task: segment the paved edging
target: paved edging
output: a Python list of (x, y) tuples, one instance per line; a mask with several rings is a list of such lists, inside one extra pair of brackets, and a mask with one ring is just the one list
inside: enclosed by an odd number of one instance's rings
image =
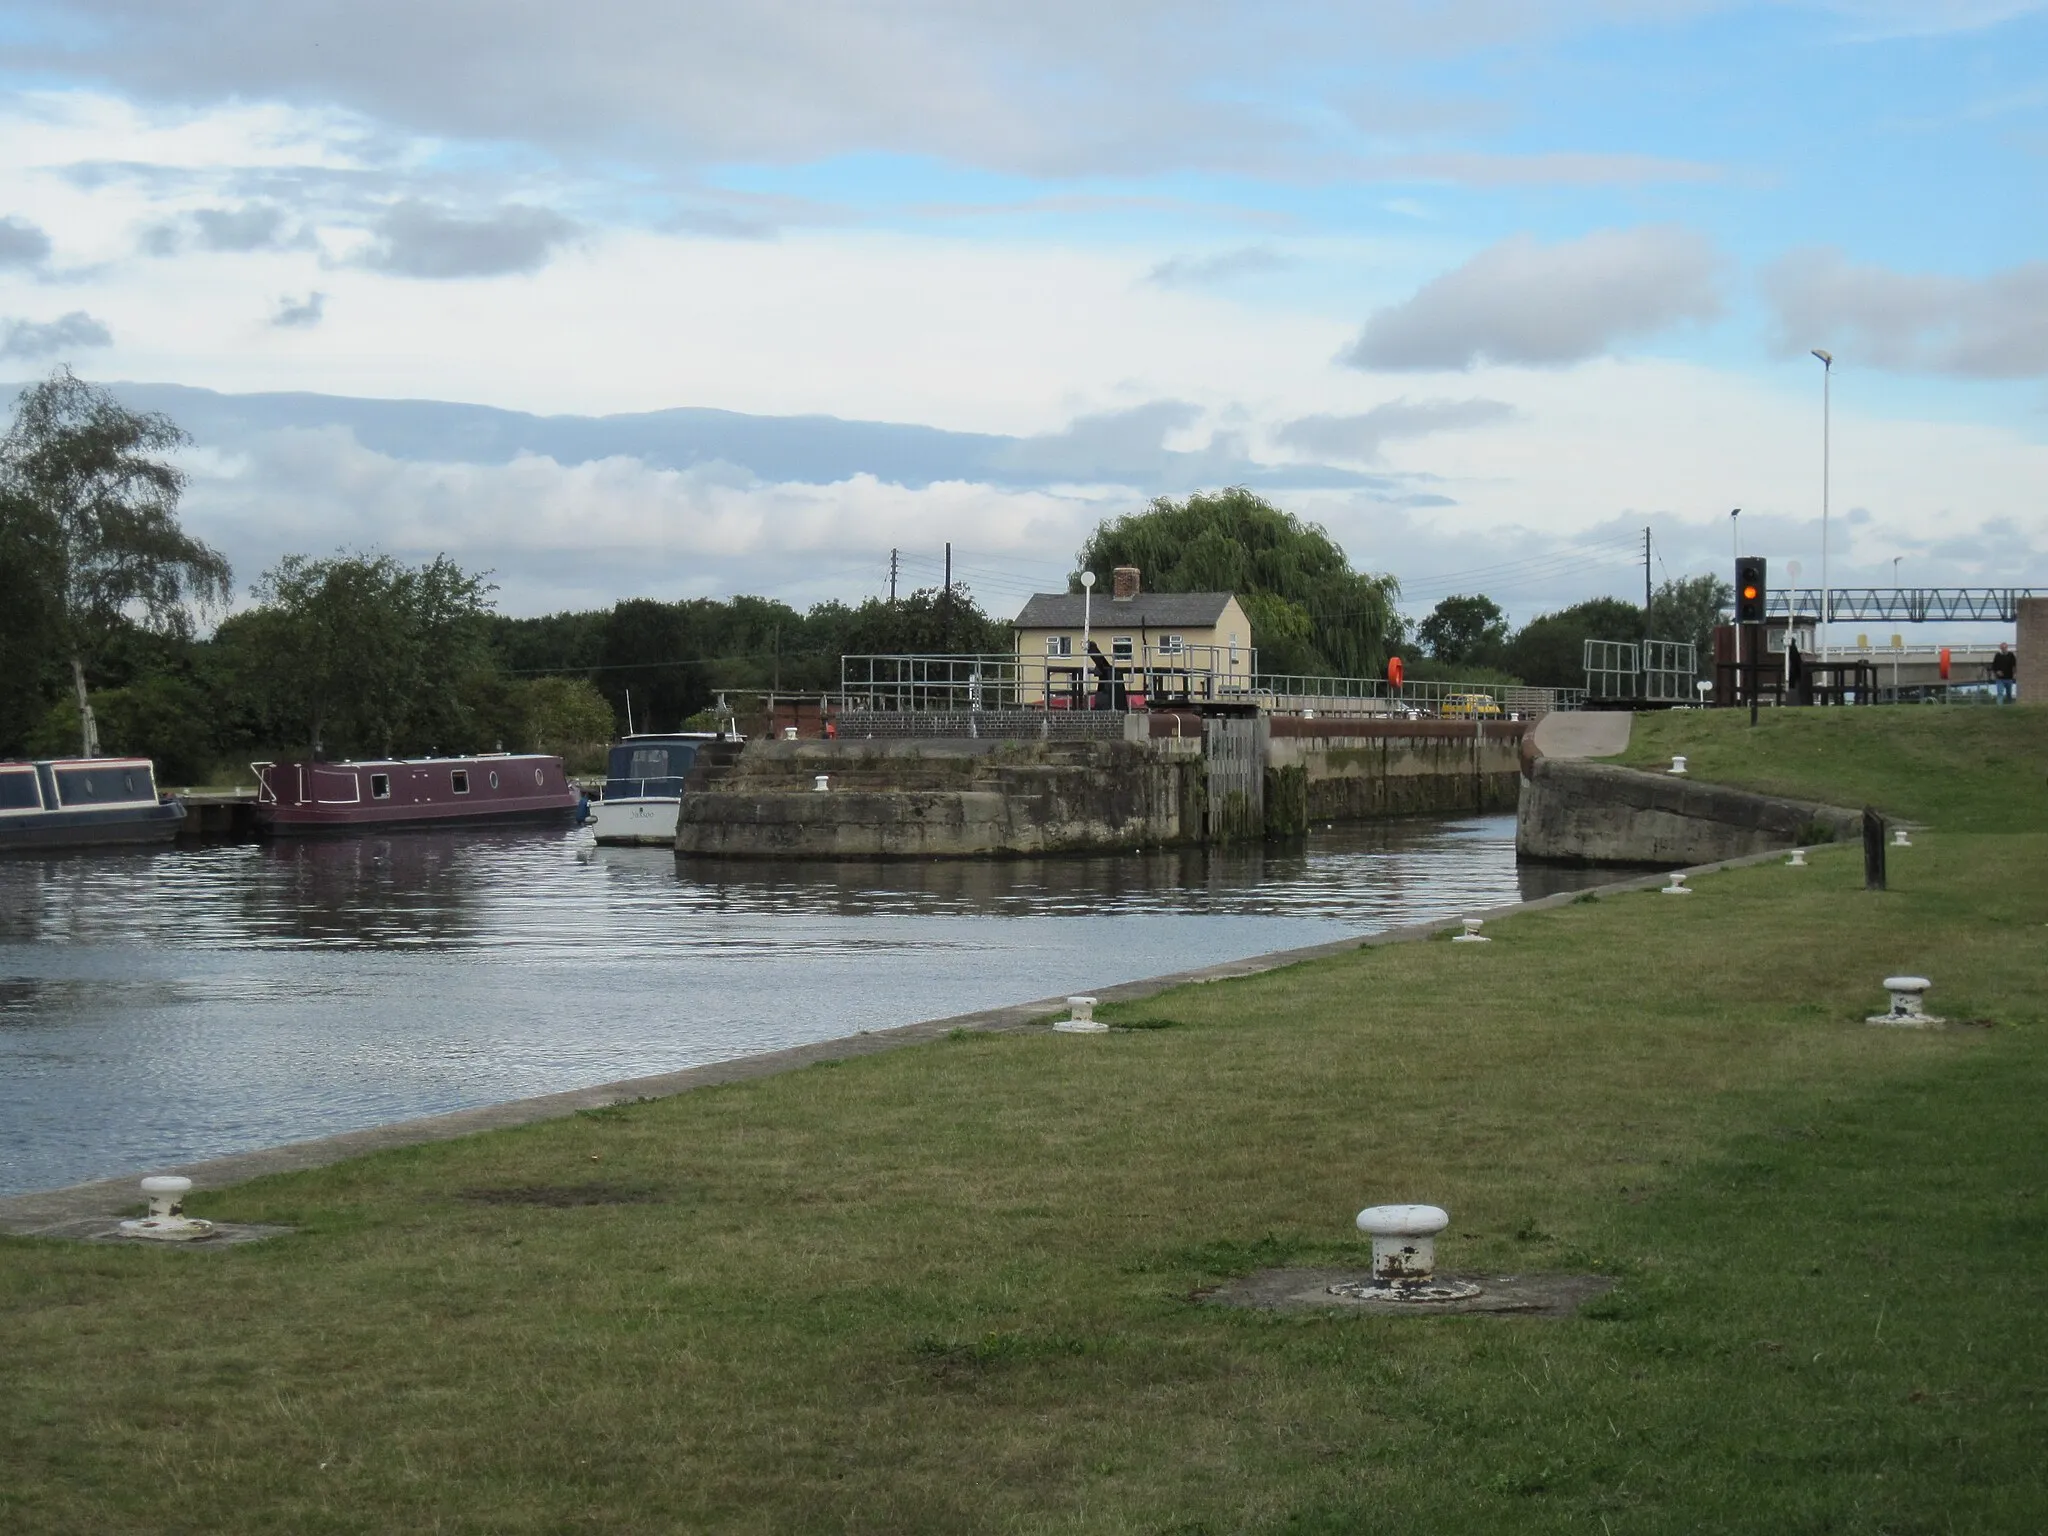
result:
[[(219, 1189), (267, 1175), (318, 1168), (377, 1151), (537, 1123), (585, 1110), (761, 1078), (826, 1061), (841, 1061), (936, 1039), (956, 1029), (1001, 1032), (1046, 1023), (1066, 1009), (1061, 995), (683, 1069), (398, 1122), (146, 1172), (189, 1176), (197, 1189)], [(1135, 1002), (1183, 985), (1241, 978), (1371, 947), (1422, 940), (1459, 925), (1453, 917), (1093, 989), (1103, 1003)], [(136, 1174), (0, 1198), (0, 1233), (58, 1236), (82, 1220), (125, 1214), (138, 1205)], [(1464, 914), (1492, 919), (1569, 904), (1590, 892), (1604, 894), (1657, 887), (1667, 876), (1660, 871)], [(1775, 860), (1784, 850), (1772, 850), (1693, 867), (1691, 875)]]

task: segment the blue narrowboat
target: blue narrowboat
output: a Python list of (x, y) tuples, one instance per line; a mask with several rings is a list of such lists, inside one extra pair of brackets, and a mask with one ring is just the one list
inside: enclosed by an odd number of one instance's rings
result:
[(151, 760), (138, 758), (83, 758), (34, 761), (0, 761), (0, 851), (163, 842), (173, 839), (184, 824), (184, 807), (175, 799), (158, 795)]

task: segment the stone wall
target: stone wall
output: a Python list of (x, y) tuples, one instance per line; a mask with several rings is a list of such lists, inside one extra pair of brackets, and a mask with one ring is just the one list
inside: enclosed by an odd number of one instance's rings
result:
[[(1107, 741), (876, 740), (751, 742), (732, 772), (682, 802), (676, 845), (677, 854), (761, 859), (934, 858), (1132, 849), (1201, 841), (1204, 819), (1203, 764), (1198, 754), (1155, 752), (1149, 744)], [(828, 776), (829, 791), (813, 789), (818, 775)]]
[(1516, 806), (1520, 767), (1519, 748), (1527, 723), (1502, 721), (1311, 719), (1275, 716), (1270, 722), (1269, 775), (1299, 772), (1303, 779), (1297, 794), (1268, 779), (1278, 804), (1299, 803), (1306, 822), (1374, 819), (1394, 816), (1511, 810)]
[(1523, 858), (1563, 864), (1683, 867), (1780, 848), (1861, 837), (1861, 812), (1761, 795), (1666, 774), (1644, 772), (1581, 760), (1538, 757), (1531, 762), (1519, 790), (1517, 853)]

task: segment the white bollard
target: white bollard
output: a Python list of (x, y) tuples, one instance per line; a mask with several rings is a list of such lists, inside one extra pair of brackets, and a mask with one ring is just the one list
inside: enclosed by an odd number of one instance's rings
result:
[(813, 788), (815, 792), (830, 792), (829, 775), (815, 775)]
[(1480, 934), (1479, 930), (1483, 924), (1483, 918), (1467, 917), (1462, 920), (1464, 932), (1453, 937), (1452, 943), (1490, 942), (1489, 939)]
[(1683, 871), (1673, 871), (1669, 876), (1669, 884), (1661, 890), (1661, 894), (1670, 895), (1689, 895), (1694, 893), (1684, 884), (1687, 877)]
[(1934, 1027), (1945, 1023), (1943, 1019), (1924, 1012), (1924, 995), (1932, 986), (1927, 978), (1912, 976), (1892, 976), (1884, 979), (1884, 985), (1891, 997), (1891, 1007), (1888, 1013), (1866, 1017), (1867, 1024), (1912, 1028)]
[(796, 741), (798, 738), (798, 728), (794, 726), (783, 727), (782, 737), (786, 741)]
[(1372, 1280), (1343, 1282), (1329, 1286), (1330, 1293), (1368, 1301), (1417, 1302), (1442, 1302), (1460, 1300), (1481, 1294), (1481, 1286), (1468, 1282), (1436, 1279), (1434, 1237), (1449, 1225), (1449, 1214), (1440, 1207), (1413, 1204), (1368, 1207), (1355, 1218), (1357, 1229), (1372, 1239)]
[(1094, 1019), (1093, 1011), (1099, 999), (1089, 995), (1077, 995), (1066, 998), (1070, 1017), (1054, 1022), (1054, 1031), (1088, 1033), (1107, 1032), (1107, 1024)]
[(1807, 867), (1807, 863), (1805, 855), (1806, 850), (1799, 848), (1794, 848), (1790, 853), (1787, 863), (1788, 867), (1800, 868)]
[(162, 1241), (190, 1241), (214, 1236), (216, 1228), (212, 1222), (183, 1216), (182, 1203), (193, 1182), (184, 1176), (147, 1176), (141, 1182), (142, 1191), (148, 1197), (149, 1214), (142, 1218), (121, 1221), (119, 1230), (125, 1236)]
[(1906, 828), (1900, 827), (1894, 829), (1893, 847), (1905, 848), (1913, 846), (1911, 842)]
[(1682, 755), (1674, 755), (1671, 765), (1667, 772), (1673, 775), (1686, 775), (1688, 771), (1687, 766), (1687, 758)]

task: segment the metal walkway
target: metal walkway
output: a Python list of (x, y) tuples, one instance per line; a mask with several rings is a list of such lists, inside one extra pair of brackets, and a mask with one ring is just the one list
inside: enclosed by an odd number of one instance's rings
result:
[[(1965, 620), (2015, 622), (2019, 600), (2048, 596), (2048, 588), (1994, 587), (1885, 588), (1881, 587), (1831, 588), (1831, 620), (1878, 620), (1904, 622), (1961, 621)], [(1773, 589), (1766, 592), (1767, 616), (1799, 615), (1817, 618), (1822, 612), (1820, 588), (1808, 589)]]

